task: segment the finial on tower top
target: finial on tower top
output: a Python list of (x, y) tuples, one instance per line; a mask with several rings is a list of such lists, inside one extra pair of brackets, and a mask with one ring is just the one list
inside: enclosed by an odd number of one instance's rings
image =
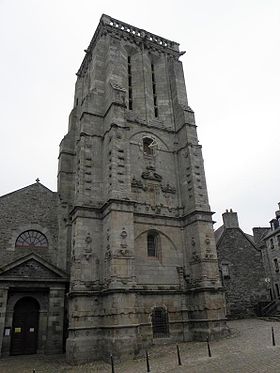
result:
[(40, 181), (40, 179), (38, 178), (35, 180), (38, 184)]

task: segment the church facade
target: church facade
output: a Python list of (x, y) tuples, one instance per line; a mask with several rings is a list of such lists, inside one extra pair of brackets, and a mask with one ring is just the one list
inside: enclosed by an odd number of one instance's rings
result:
[[(26, 203), (35, 216), (27, 211), (1, 244), (1, 253), (6, 259), (0, 276), (3, 280), (1, 322), (3, 332), (2, 353), (16, 353), (11, 346), (18, 345), (19, 329), (29, 327), (28, 337), (37, 341), (36, 349), (48, 353), (62, 351), (64, 344), (68, 360), (75, 362), (109, 357), (111, 353), (117, 356), (135, 355), (141, 350), (155, 343), (178, 341), (201, 340), (228, 334), (225, 318), (224, 296), (219, 276), (211, 210), (209, 206), (201, 146), (198, 141), (194, 113), (188, 105), (179, 44), (103, 15), (92, 39), (77, 75), (73, 110), (70, 115), (68, 132), (60, 144), (57, 193), (52, 193), (39, 183), (1, 198), (8, 207), (10, 199), (34, 193), (45, 195), (45, 213), (41, 217), (40, 196)], [(22, 327), (18, 325), (24, 309), (30, 309), (37, 319), (36, 334), (29, 336), (34, 327), (26, 322)], [(7, 223), (14, 226), (13, 212)]]
[(1, 259), (0, 280), (0, 340), (1, 356), (40, 353), (62, 353), (64, 349), (65, 329), (65, 296), (69, 281), (69, 276), (66, 272), (66, 256), (58, 246), (58, 204), (57, 195), (38, 182), (12, 193), (0, 197), (0, 255)]

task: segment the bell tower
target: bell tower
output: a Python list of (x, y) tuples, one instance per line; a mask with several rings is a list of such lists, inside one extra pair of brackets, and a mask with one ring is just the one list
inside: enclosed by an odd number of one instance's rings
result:
[(68, 133), (61, 142), (59, 159), (58, 188), (61, 203), (60, 242), (68, 253), (68, 267), (70, 272), (69, 309), (69, 335), (67, 341), (67, 356), (72, 361), (106, 358), (112, 353), (118, 355), (134, 355), (160, 337), (165, 341), (203, 340), (228, 333), (224, 311), (224, 299), (219, 277), (211, 211), (209, 206), (201, 146), (198, 142), (194, 114), (188, 103), (182, 64), (179, 59), (184, 52), (180, 52), (178, 44), (103, 14), (77, 75), (73, 110), (70, 115)]

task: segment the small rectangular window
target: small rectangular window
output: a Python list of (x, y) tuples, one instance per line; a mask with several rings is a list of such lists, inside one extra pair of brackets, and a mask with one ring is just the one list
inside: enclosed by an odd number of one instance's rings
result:
[(273, 249), (274, 249), (274, 241), (272, 237), (270, 240), (270, 248)]
[(224, 279), (229, 279), (230, 277), (229, 264), (222, 264), (221, 268), (222, 272), (222, 275)]
[(279, 272), (279, 265), (278, 260), (276, 257), (274, 260), (274, 264), (275, 272)]

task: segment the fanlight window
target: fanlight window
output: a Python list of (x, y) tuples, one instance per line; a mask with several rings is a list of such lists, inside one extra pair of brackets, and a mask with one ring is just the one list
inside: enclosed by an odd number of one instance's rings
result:
[(155, 307), (152, 313), (152, 320), (153, 338), (161, 338), (168, 337), (169, 335), (169, 330), (168, 313), (164, 308), (160, 307)]
[(17, 248), (48, 248), (48, 242), (46, 237), (41, 232), (34, 230), (29, 230), (24, 232), (17, 238), (15, 246)]

